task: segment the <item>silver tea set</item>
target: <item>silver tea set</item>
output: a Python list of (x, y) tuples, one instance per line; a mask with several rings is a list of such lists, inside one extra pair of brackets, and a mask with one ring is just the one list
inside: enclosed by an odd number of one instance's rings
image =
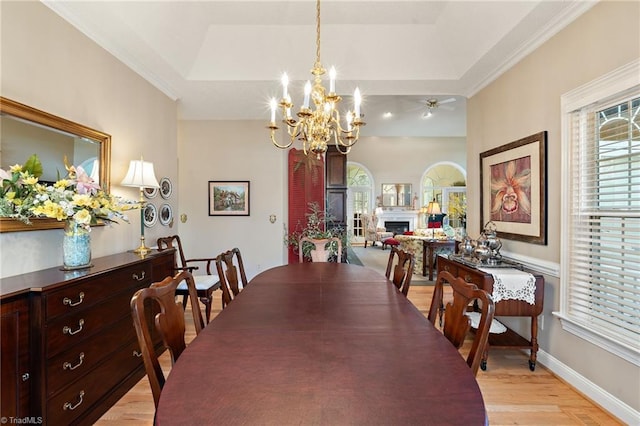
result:
[(470, 258), (477, 259), (480, 263), (492, 265), (502, 262), (502, 256), (499, 252), (503, 244), (497, 236), (497, 228), (494, 222), (490, 221), (485, 224), (480, 236), (476, 241), (467, 236), (459, 244), (459, 253), (465, 258)]

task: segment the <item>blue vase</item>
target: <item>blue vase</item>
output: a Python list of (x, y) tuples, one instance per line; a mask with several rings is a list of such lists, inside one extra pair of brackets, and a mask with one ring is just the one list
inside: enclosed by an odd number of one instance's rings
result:
[(63, 269), (69, 270), (87, 268), (91, 266), (91, 247), (90, 228), (85, 228), (72, 220), (67, 220), (65, 224), (63, 242)]

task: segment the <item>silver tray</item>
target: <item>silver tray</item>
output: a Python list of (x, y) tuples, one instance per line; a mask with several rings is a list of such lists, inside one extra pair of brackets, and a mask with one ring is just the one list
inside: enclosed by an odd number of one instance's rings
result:
[(484, 262), (472, 257), (465, 257), (461, 255), (457, 254), (451, 254), (447, 257), (450, 259), (456, 261), (465, 265), (476, 269), (481, 268), (510, 268), (523, 269), (523, 265), (516, 262), (503, 259), (499, 260), (495, 260), (489, 259), (488, 261)]

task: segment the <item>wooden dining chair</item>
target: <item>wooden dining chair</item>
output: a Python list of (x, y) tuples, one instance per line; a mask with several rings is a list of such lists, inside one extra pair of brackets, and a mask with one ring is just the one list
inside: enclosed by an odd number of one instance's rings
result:
[(303, 263), (304, 259), (304, 254), (303, 245), (306, 243), (313, 244), (314, 248), (311, 249), (310, 254), (312, 262), (328, 262), (331, 255), (331, 245), (336, 245), (336, 256), (337, 254), (336, 262), (340, 264), (342, 257), (342, 242), (340, 238), (336, 237), (321, 239), (314, 239), (307, 237), (302, 237), (299, 241), (298, 249), (299, 253), (299, 263)]
[(248, 284), (246, 276), (244, 266), (240, 250), (236, 247), (217, 256), (215, 261), (217, 271), (220, 281), (222, 292), (222, 306), (223, 310)]
[[(199, 300), (205, 305), (205, 315), (207, 324), (210, 320), (212, 300), (214, 291), (220, 288), (220, 281), (218, 275), (212, 273), (212, 263), (215, 262), (215, 258), (202, 258), (186, 259), (184, 253), (180, 238), (177, 234), (170, 236), (157, 238), (157, 245), (159, 251), (165, 250), (169, 248), (175, 248), (176, 252), (174, 268), (176, 273), (183, 271), (187, 271), (192, 273), (195, 283)], [(181, 283), (177, 288), (176, 295), (183, 296), (183, 307), (186, 308), (186, 304), (189, 294), (185, 283)], [(199, 270), (198, 262), (206, 264), (206, 274), (199, 273), (195, 275), (194, 271)]]
[(444, 322), (442, 326), (443, 333), (452, 344), (458, 349), (462, 346), (467, 334), (471, 328), (471, 320), (467, 314), (471, 306), (476, 306), (480, 308), (480, 318), (466, 362), (475, 376), (488, 350), (488, 340), (490, 328), (494, 316), (495, 306), (491, 296), (484, 290), (478, 288), (475, 284), (466, 282), (463, 278), (457, 277), (446, 271), (442, 271), (438, 274), (428, 316), (429, 321), (435, 325), (436, 319), (443, 308), (444, 283), (448, 283), (453, 291), (453, 301), (448, 303), (444, 309)]
[(175, 293), (178, 286), (184, 282), (188, 291), (196, 334), (200, 333), (204, 326), (202, 315), (199, 304), (193, 276), (188, 272), (182, 272), (174, 277), (167, 277), (163, 281), (154, 283), (149, 287), (138, 290), (133, 296), (130, 303), (135, 330), (140, 347), (145, 368), (148, 377), (156, 408), (166, 379), (159, 363), (157, 354), (152, 337), (151, 326), (148, 322), (150, 316), (149, 309), (157, 309), (155, 304), (149, 303), (150, 299), (156, 302), (159, 309), (154, 318), (154, 326), (160, 335), (164, 346), (170, 353), (173, 366), (186, 347), (185, 338), (185, 313), (180, 301), (176, 302)]
[[(415, 267), (415, 258), (413, 254), (397, 248), (396, 246), (392, 246), (387, 265), (385, 276), (392, 281), (397, 288), (407, 297), (408, 293)], [(393, 277), (391, 274), (393, 270)]]

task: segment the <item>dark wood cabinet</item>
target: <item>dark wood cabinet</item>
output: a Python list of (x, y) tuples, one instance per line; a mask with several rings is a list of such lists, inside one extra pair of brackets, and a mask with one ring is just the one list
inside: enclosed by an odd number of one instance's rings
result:
[(347, 225), (347, 193), (348, 189), (347, 182), (347, 156), (339, 152), (335, 146), (331, 145), (328, 148), (325, 159), (325, 190), (326, 208), (327, 214), (333, 218), (333, 224), (346, 229)]
[[(507, 332), (496, 334), (491, 333), (489, 337), (489, 348), (516, 349), (530, 349), (529, 367), (532, 372), (535, 368), (539, 348), (537, 339), (538, 329), (537, 317), (542, 313), (544, 300), (544, 279), (541, 275), (533, 274), (536, 280), (535, 297), (534, 304), (530, 304), (522, 300), (501, 300), (495, 304), (495, 317), (505, 316), (530, 317), (530, 339), (526, 339), (507, 327)], [(449, 271), (454, 276), (463, 278), (467, 282), (471, 282), (492, 295), (494, 282), (492, 274), (480, 270), (444, 256), (437, 256), (437, 271)], [(486, 369), (486, 358), (483, 362), (482, 369)]]
[(1, 354), (0, 359), (0, 375), (1, 386), (0, 399), (1, 417), (6, 418), (23, 418), (29, 414), (29, 404), (31, 376), (29, 363), (30, 359), (29, 342), (29, 295), (26, 293), (3, 299), (0, 305), (1, 310), (0, 319)]
[[(137, 290), (173, 274), (173, 249), (142, 258), (132, 253), (124, 253), (94, 259), (92, 269), (65, 272), (55, 268), (3, 279), (0, 283), (3, 293), (2, 387), (3, 403), (2, 415), (5, 416), (5, 390), (8, 400), (21, 401), (19, 392), (13, 389), (25, 370), (5, 367), (5, 352), (12, 350), (10, 344), (6, 345), (4, 333), (5, 305), (13, 310), (22, 309), (28, 317), (26, 329), (27, 339), (21, 336), (15, 351), (34, 354), (27, 361), (31, 393), (28, 403), (22, 407), (22, 415), (40, 417), (45, 424), (92, 424), (145, 375), (144, 368), (130, 314), (130, 299)], [(20, 286), (28, 286), (23, 306), (11, 305), (11, 297), (4, 293)], [(4, 382), (5, 375), (17, 376), (10, 384)], [(9, 334), (8, 339), (18, 340)]]

